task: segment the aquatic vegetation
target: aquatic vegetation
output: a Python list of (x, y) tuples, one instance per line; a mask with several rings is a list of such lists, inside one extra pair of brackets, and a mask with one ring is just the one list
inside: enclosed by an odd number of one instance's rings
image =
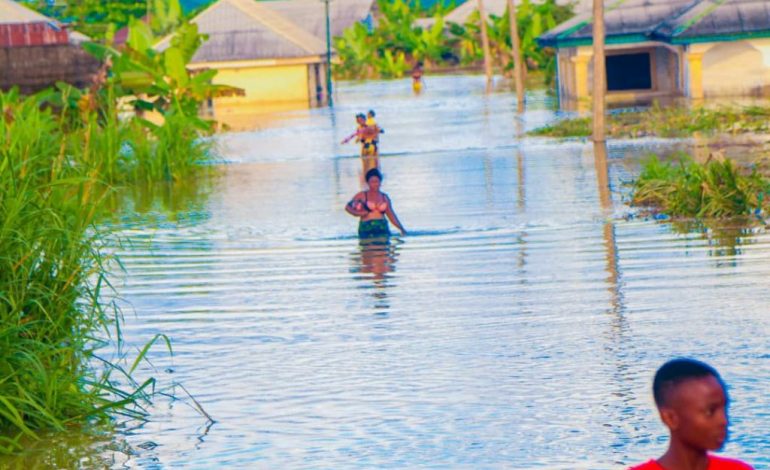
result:
[[(113, 185), (178, 181), (195, 175), (209, 155), (210, 145), (203, 137), (214, 128), (196, 115), (201, 102), (219, 89), (211, 84), (212, 72), (191, 77), (184, 66), (202, 40), (196, 29), (188, 26), (164, 53), (155, 54), (137, 49), (124, 53), (93, 45), (92, 50), (105, 52), (115, 67), (111, 75), (105, 74), (85, 91), (65, 84), (26, 98), (15, 91), (0, 94), (0, 351), (0, 453), (16, 450), (22, 437), (35, 439), (40, 430), (61, 430), (118, 415), (141, 419), (144, 413), (139, 402), (148, 399), (155, 380), (136, 383), (131, 375), (152, 344), (167, 337), (159, 335), (149, 341), (129, 368), (121, 352), (104, 357), (97, 351), (109, 344), (120, 348), (120, 311), (101, 304), (102, 292), (110, 287), (105, 276), (110, 259), (98, 249), (108, 233), (100, 223), (107, 215)], [(150, 120), (133, 110), (156, 112), (158, 119)], [(141, 72), (130, 87), (127, 76), (141, 68)], [(140, 32), (133, 35), (137, 42), (148, 38)], [(132, 111), (123, 111), (124, 103), (132, 104)], [(116, 374), (126, 389), (117, 386)]]
[(553, 124), (547, 125), (528, 132), (529, 135), (540, 136), (545, 136), (561, 138), (578, 137), (583, 137), (590, 136), (593, 130), (591, 117), (580, 117), (561, 120)]
[[(727, 107), (709, 108), (701, 106), (690, 108), (677, 106), (663, 107), (656, 102), (649, 109), (614, 113), (607, 116), (607, 135), (615, 138), (652, 136), (669, 137), (690, 137), (697, 132), (704, 134), (729, 134), (760, 133), (770, 132), (770, 107), (751, 106), (747, 107)], [(529, 132), (530, 135), (558, 137), (587, 137), (591, 135), (590, 118), (577, 117), (565, 119)]]
[(675, 162), (663, 162), (654, 155), (645, 161), (640, 175), (633, 185), (632, 196), (632, 204), (639, 206), (646, 206), (675, 217), (715, 218), (760, 215), (770, 207), (770, 181), (753, 168), (750, 172), (743, 171), (730, 159), (710, 159), (704, 163), (697, 162), (688, 156), (680, 154)]
[[(22, 436), (35, 438), (39, 429), (62, 430), (94, 420), (105, 420), (113, 413), (142, 417), (141, 408), (134, 408), (138, 401), (146, 398), (153, 381), (137, 384), (130, 377), (131, 370), (99, 356), (95, 351), (111, 338), (120, 342), (119, 313), (100, 304), (99, 294), (110, 287), (104, 277), (106, 259), (98, 250), (101, 234), (95, 223), (100, 218), (105, 193), (96, 168), (85, 166), (87, 160), (68, 154), (68, 137), (52, 109), (42, 108), (34, 98), (22, 99), (14, 92), (0, 95), (0, 216), (0, 389), (0, 453), (14, 450)], [(113, 374), (118, 374), (129, 390), (123, 390), (116, 385)]]

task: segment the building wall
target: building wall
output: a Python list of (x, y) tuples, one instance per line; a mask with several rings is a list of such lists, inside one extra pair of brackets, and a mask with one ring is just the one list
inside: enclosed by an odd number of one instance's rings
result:
[(702, 79), (703, 93), (705, 97), (728, 96), (759, 96), (770, 92), (770, 40), (764, 39), (701, 44), (696, 49), (703, 50), (702, 67)]
[[(629, 91), (617, 91), (608, 93), (608, 99), (623, 102), (629, 102), (667, 96), (678, 96), (682, 94), (679, 59), (681, 53), (679, 49), (652, 42), (623, 45), (609, 45), (604, 53), (608, 56), (615, 54), (630, 54), (644, 52), (650, 54), (652, 87), (650, 90)], [(591, 97), (593, 88), (593, 50), (591, 45), (559, 49), (557, 57), (559, 68), (559, 86), (560, 100), (584, 100)]]
[(75, 45), (65, 45), (51, 45), (12, 47), (0, 47), (0, 89), (7, 89), (17, 85), (23, 93), (31, 93), (54, 85), (58, 81), (66, 82), (78, 87), (85, 87), (91, 84), (91, 79), (98, 69), (100, 65), (99, 61)]
[(244, 97), (234, 97), (218, 98), (216, 103), (229, 104), (253, 103), (257, 102), (266, 103), (297, 102), (311, 103), (308, 69), (308, 64), (294, 64), (292, 65), (282, 65), (236, 68), (221, 68), (214, 79), (215, 83), (241, 88), (246, 92)]

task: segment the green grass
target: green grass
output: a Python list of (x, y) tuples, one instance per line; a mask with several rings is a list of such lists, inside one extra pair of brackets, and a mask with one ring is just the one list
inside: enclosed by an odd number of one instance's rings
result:
[[(674, 106), (670, 107), (661, 107), (657, 103), (647, 110), (613, 114), (607, 115), (607, 135), (614, 138), (653, 136), (676, 138), (691, 137), (694, 133), (711, 134), (729, 134), (762, 133), (770, 132), (770, 108), (756, 106), (708, 108), (703, 107), (687, 108)], [(568, 137), (588, 137), (592, 134), (591, 118), (584, 117), (566, 119), (530, 131), (529, 135), (563, 138)]]
[(675, 217), (716, 218), (751, 216), (767, 210), (770, 202), (770, 182), (754, 169), (750, 172), (743, 171), (731, 160), (710, 160), (704, 163), (695, 162), (689, 156), (680, 155), (675, 162), (662, 162), (655, 156), (650, 157), (644, 164), (638, 179), (634, 183), (632, 193), (632, 204), (651, 208)]
[[(98, 249), (106, 234), (98, 223), (109, 215), (114, 184), (172, 182), (194, 176), (199, 161), (206, 158), (207, 146), (201, 143), (198, 134), (186, 127), (182, 118), (171, 116), (163, 126), (148, 126), (137, 119), (119, 120), (114, 107), (76, 119), (67, 109), (42, 106), (40, 96), (20, 97), (16, 92), (0, 93), (0, 453), (18, 450), (22, 439), (36, 438), (42, 430), (60, 431), (122, 414), (134, 418), (143, 416), (141, 402), (147, 399), (154, 384), (152, 378), (140, 384), (133, 381), (132, 372), (152, 344), (163, 338), (170, 349), (168, 339), (161, 335), (152, 338), (130, 366), (123, 355), (104, 358), (98, 353), (106, 344), (120, 344), (120, 312), (100, 303), (102, 290), (111, 289), (105, 277), (107, 260)], [(117, 387), (116, 375), (126, 388)]]

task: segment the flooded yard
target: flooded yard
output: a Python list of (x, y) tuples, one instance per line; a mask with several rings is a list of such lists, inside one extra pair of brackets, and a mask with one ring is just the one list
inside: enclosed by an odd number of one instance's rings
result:
[[(531, 92), (526, 114), (515, 115), (515, 96), (504, 89), (485, 96), (482, 76), (426, 77), (426, 92), (414, 97), (408, 80), (339, 84), (335, 109), (294, 110), (257, 118), (229, 114), (233, 127), (257, 127), (218, 136), (222, 172), (205, 196), (186, 201), (180, 192), (173, 216), (124, 217), (117, 252), (126, 270), (113, 273), (126, 321), (123, 332), (131, 348), (160, 332), (173, 339), (173, 358), (156, 347), (139, 375), (158, 377), (160, 387), (181, 382), (216, 421), (211, 425), (177, 386), (177, 400), (159, 396), (145, 425), (124, 428), (114, 444), (97, 448), (103, 465), (121, 468), (407, 468), (614, 469), (661, 455), (668, 439), (651, 397), (652, 374), (666, 359), (689, 355), (713, 364), (722, 374), (731, 392), (731, 437), (723, 453), (770, 469), (770, 235), (762, 228), (713, 227), (689, 232), (636, 215), (623, 200), (643, 158), (651, 152), (667, 155), (690, 148), (689, 141), (646, 140), (610, 142), (606, 161), (596, 161), (591, 143), (519, 137), (523, 132), (555, 119), (554, 102), (543, 92)], [(355, 221), (342, 207), (362, 187), (357, 147), (338, 143), (354, 130), (354, 114), (374, 108), (384, 133), (381, 138), (383, 185), (409, 234), (381, 247), (360, 246)], [(751, 147), (724, 150), (745, 159)]]

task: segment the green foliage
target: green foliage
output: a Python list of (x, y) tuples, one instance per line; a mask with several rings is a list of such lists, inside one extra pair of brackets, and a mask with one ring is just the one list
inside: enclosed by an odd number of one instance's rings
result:
[[(142, 417), (142, 409), (131, 407), (139, 400), (146, 398), (152, 381), (136, 385), (117, 363), (101, 359), (95, 352), (111, 335), (120, 341), (117, 319), (99, 304), (101, 290), (109, 287), (103, 273), (107, 261), (98, 250), (101, 233), (94, 224), (101, 214), (105, 192), (100, 184), (98, 172), (71, 142), (72, 137), (61, 123), (63, 116), (40, 106), (40, 97), (22, 98), (14, 91), (0, 94), (0, 239), (0, 401), (0, 452), (16, 451), (21, 436), (36, 438), (39, 429), (63, 430), (70, 426), (94, 420), (106, 420), (113, 412), (135, 417)], [(129, 384), (129, 392), (117, 387), (113, 374), (121, 375), (120, 380)], [(94, 362), (100, 362), (103, 367), (93, 368)]]
[[(422, 9), (419, 1), (410, 3), (404, 0), (378, 0), (381, 15), (375, 29), (371, 31), (361, 24), (355, 24), (333, 41), (342, 63), (334, 69), (337, 75), (350, 78), (391, 77), (400, 77), (409, 69), (407, 65), (422, 61), (426, 69), (458, 65), (479, 66), (483, 60), (480, 33), (480, 16), (476, 11), (465, 24), (446, 23), (443, 16), (451, 9), (445, 6), (435, 7), (432, 14), (433, 24), (426, 28), (415, 24)], [(572, 16), (572, 7), (556, 5), (555, 0), (546, 0), (542, 3), (534, 3), (529, 0), (517, 1), (517, 19), (523, 56), (529, 68), (554, 71), (555, 61), (553, 51), (540, 49), (535, 40), (539, 35)], [(510, 71), (513, 66), (511, 62), (511, 41), (508, 14), (498, 17), (492, 14), (488, 18), (488, 31), (493, 58), (501, 64), (502, 71)], [(404, 67), (393, 66), (402, 54), (404, 61)]]
[[(162, 53), (149, 48), (155, 42), (149, 27), (133, 20), (129, 47), (123, 52), (93, 43), (87, 48), (113, 66), (110, 76), (105, 72), (90, 89), (80, 90), (61, 82), (56, 88), (23, 99), (16, 91), (0, 94), (0, 352), (0, 453), (18, 450), (22, 437), (36, 439), (40, 430), (50, 429), (58, 431), (121, 414), (137, 419), (144, 416), (138, 402), (148, 399), (154, 380), (136, 384), (130, 376), (151, 345), (164, 336), (153, 338), (129, 367), (122, 366), (126, 358), (120, 354), (112, 362), (96, 353), (111, 338), (120, 344), (119, 312), (106, 310), (100, 302), (101, 292), (109, 287), (104, 274), (109, 260), (98, 251), (104, 234), (97, 224), (109, 209), (111, 184), (173, 182), (193, 173), (208, 155), (208, 145), (202, 137), (212, 126), (196, 115), (201, 102), (222, 89), (211, 84), (215, 71), (190, 74), (186, 66), (203, 39), (194, 26), (184, 26)], [(140, 116), (144, 110), (157, 113), (157, 123)], [(116, 374), (129, 391), (118, 388)], [(126, 113), (125, 102), (133, 106)]]
[[(536, 41), (537, 37), (573, 16), (571, 6), (556, 5), (555, 0), (546, 0), (541, 3), (534, 3), (530, 0), (522, 0), (516, 2), (516, 19), (520, 37), (521, 55), (530, 70), (551, 70), (555, 60), (554, 50), (540, 48)], [(450, 33), (458, 39), (456, 43), (459, 47), (461, 62), (465, 64), (476, 64), (483, 59), (480, 43), (480, 17), (477, 10), (464, 25), (452, 25)], [(510, 16), (507, 11), (501, 16), (489, 15), (488, 32), (492, 54), (500, 63), (504, 71), (512, 70), (513, 66), (511, 56)]]
[(591, 135), (592, 131), (592, 122), (591, 118), (585, 117), (565, 119), (553, 124), (544, 126), (528, 132), (529, 135), (540, 136), (545, 136), (561, 138), (578, 137), (586, 137)]
[(88, 36), (98, 42), (109, 41), (116, 31), (129, 25), (134, 21), (144, 17), (149, 17), (151, 30), (156, 34), (166, 34), (180, 24), (183, 18), (182, 11), (179, 0), (58, 0), (52, 2), (48, 0), (29, 0), (24, 2), (28, 6), (46, 15), (72, 25), (74, 29)]
[(414, 62), (421, 61), (428, 65), (442, 61), (451, 51), (444, 35), (443, 9), (437, 9), (435, 24), (429, 28), (414, 26), (418, 14), (422, 8), (418, 0), (410, 4), (404, 0), (377, 0), (381, 15), (375, 31), (369, 31), (362, 23), (357, 23), (343, 32), (341, 37), (335, 38), (334, 44), (342, 63), (334, 69), (338, 76), (354, 78), (363, 78), (378, 77), (395, 78), (402, 77), (411, 67)]
[[(770, 107), (751, 106), (746, 108), (731, 107), (708, 108), (700, 106), (692, 108), (676, 107), (661, 107), (656, 103), (647, 110), (609, 114), (607, 121), (607, 132), (609, 136), (618, 138), (627, 137), (657, 136), (664, 137), (689, 137), (696, 133), (710, 134), (725, 133), (732, 134), (755, 133), (764, 133), (770, 131)], [(528, 134), (558, 137), (588, 137), (592, 131), (589, 118), (580, 117), (567, 119), (533, 130)]]
[(655, 156), (650, 157), (643, 165), (642, 172), (634, 184), (632, 199), (633, 204), (651, 207), (672, 216), (706, 218), (714, 218), (744, 216), (755, 214), (767, 209), (770, 189), (770, 181), (764, 178), (755, 169), (744, 175), (732, 160), (726, 159), (722, 161), (709, 159), (706, 163), (699, 163), (684, 155), (680, 155), (675, 163), (662, 162)]

